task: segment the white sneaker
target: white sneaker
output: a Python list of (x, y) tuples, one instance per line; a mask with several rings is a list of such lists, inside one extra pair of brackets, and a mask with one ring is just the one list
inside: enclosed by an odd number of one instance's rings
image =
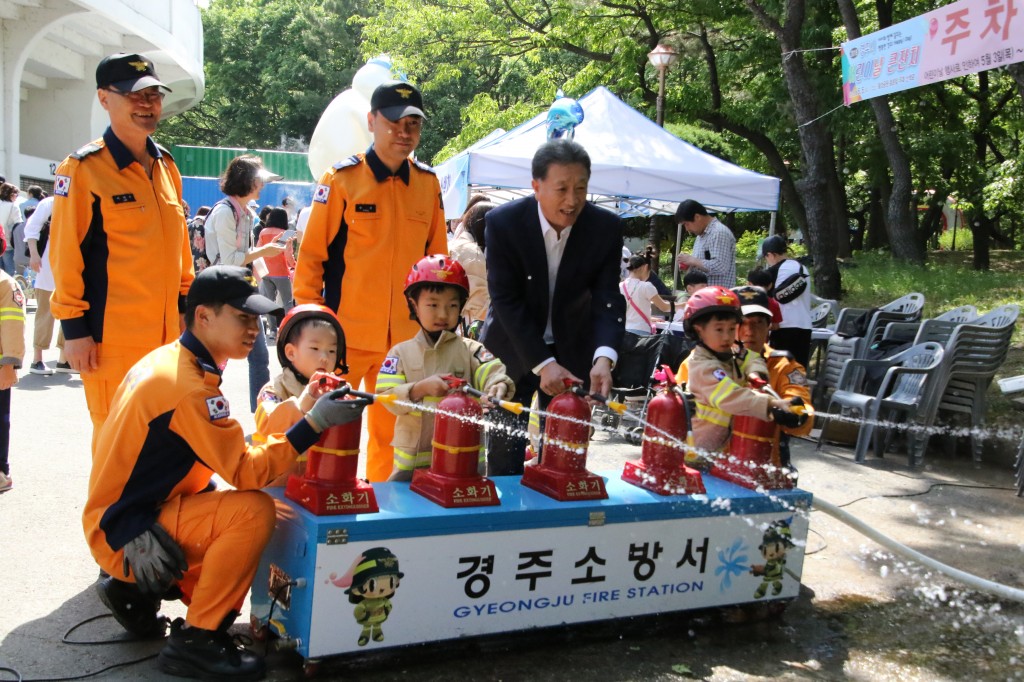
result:
[(0, 471), (0, 494), (9, 490), (13, 487), (13, 482), (12, 478), (8, 475)]

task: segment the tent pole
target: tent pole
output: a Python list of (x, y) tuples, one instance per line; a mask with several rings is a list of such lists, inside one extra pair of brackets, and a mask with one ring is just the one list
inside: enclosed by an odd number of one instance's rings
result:
[(777, 215), (777, 211), (772, 211), (771, 213), (769, 231), (769, 236), (773, 236), (775, 233)]
[(677, 257), (680, 251), (682, 235), (682, 224), (677, 222), (677, 232), (676, 236), (675, 249), (673, 253), (673, 274), (674, 290), (679, 290), (681, 287), (679, 276), (679, 265)]

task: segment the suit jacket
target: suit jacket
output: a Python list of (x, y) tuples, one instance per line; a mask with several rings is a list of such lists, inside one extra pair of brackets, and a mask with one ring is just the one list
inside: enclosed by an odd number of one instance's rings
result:
[[(488, 286), (491, 297), (489, 312), (482, 333), (484, 345), (505, 363), (513, 379), (528, 375), (533, 368), (552, 355), (544, 340), (549, 306), (549, 287), (546, 255), (536, 198), (526, 197), (493, 209), (486, 216), (486, 255)], [(620, 263), (623, 243), (621, 221), (612, 213), (588, 203), (570, 232), (559, 268), (552, 303), (552, 326), (557, 362), (579, 377), (587, 381), (596, 347), (603, 346), (619, 349), (624, 333), (625, 302), (618, 288)]]

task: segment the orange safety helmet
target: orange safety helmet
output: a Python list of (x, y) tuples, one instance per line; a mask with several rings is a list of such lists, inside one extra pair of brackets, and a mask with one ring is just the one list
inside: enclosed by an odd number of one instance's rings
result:
[(462, 265), (452, 257), (442, 254), (436, 254), (423, 257), (413, 265), (406, 277), (404, 293), (409, 298), (414, 298), (417, 289), (422, 285), (428, 284), (457, 286), (462, 289), (467, 297), (469, 293), (469, 284), (468, 277)]
[(737, 322), (742, 322), (741, 304), (738, 295), (729, 289), (721, 286), (710, 286), (701, 289), (691, 294), (685, 305), (683, 317), (684, 332), (691, 338), (697, 338), (696, 332), (693, 328), (693, 324), (703, 318), (715, 313), (722, 313), (734, 316)]
[(276, 346), (277, 354), (281, 366), (289, 368), (298, 373), (285, 355), (285, 347), (288, 342), (289, 336), (295, 325), (304, 320), (314, 318), (329, 322), (334, 328), (337, 334), (338, 341), (337, 364), (335, 369), (339, 369), (343, 374), (348, 372), (346, 361), (346, 343), (344, 331), (338, 317), (329, 307), (318, 304), (301, 304), (290, 309), (279, 324)]

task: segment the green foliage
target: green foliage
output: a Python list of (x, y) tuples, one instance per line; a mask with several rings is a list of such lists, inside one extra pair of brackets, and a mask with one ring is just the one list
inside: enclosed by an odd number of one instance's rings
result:
[(737, 260), (752, 261), (760, 257), (760, 245), (767, 237), (767, 231), (749, 231), (743, 233), (736, 242), (736, 252)]
[(952, 227), (939, 234), (939, 249), (945, 251), (971, 251), (973, 248), (973, 232), (967, 227), (961, 225), (954, 231)]

